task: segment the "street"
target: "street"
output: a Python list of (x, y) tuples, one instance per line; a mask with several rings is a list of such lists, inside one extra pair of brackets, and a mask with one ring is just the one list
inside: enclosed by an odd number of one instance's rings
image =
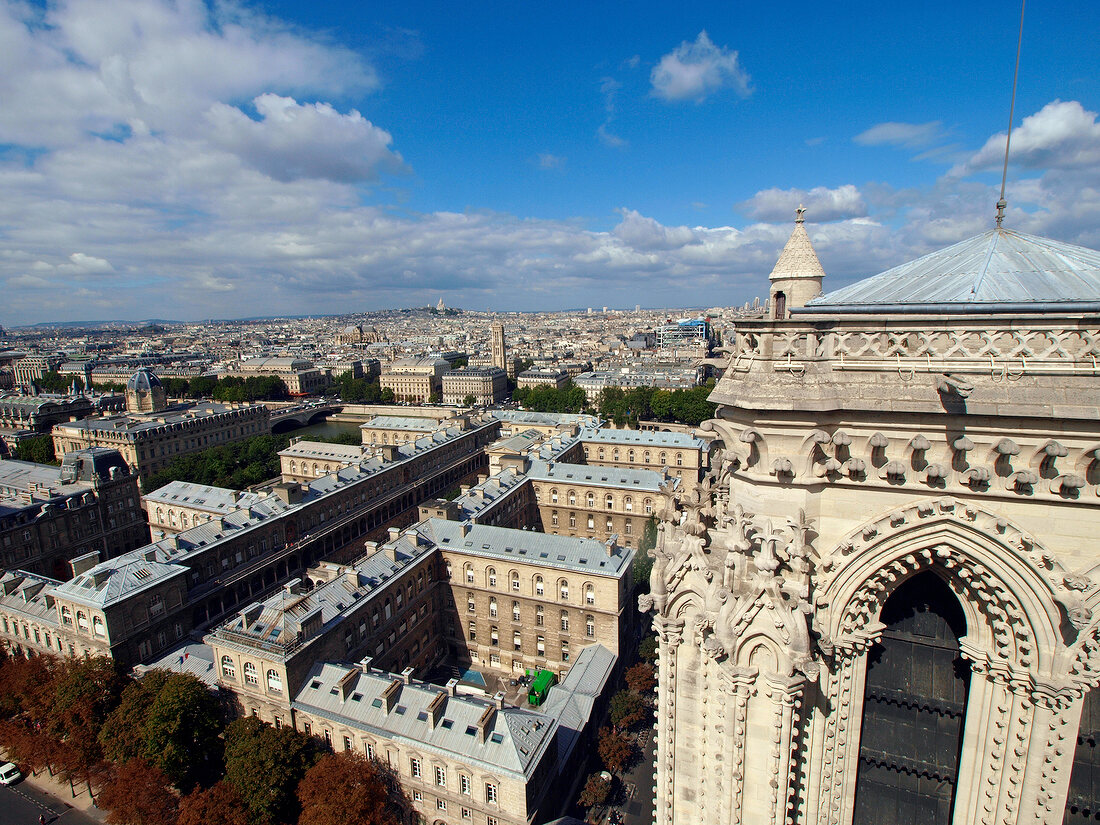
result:
[(24, 780), (13, 786), (0, 786), (0, 825), (38, 825), (40, 815), (45, 815), (47, 823), (60, 823), (60, 825), (98, 825), (98, 821), (78, 810), (70, 807), (63, 800), (37, 790)]

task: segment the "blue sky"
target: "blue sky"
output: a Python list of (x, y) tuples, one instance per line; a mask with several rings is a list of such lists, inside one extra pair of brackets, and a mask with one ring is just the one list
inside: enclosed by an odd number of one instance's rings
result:
[[(1020, 12), (1013, 3), (671, 3), (211, 3), (157, 0), (78, 0), (45, 4), (0, 2), (0, 245), (0, 325), (74, 319), (194, 318), (342, 312), (434, 303), (498, 310), (610, 306), (729, 306), (761, 294), (798, 202), (806, 202), (811, 233), (833, 288), (992, 226)], [(1010, 227), (1100, 248), (1100, 49), (1100, 4), (1032, 0), (1027, 11), (1008, 198)]]

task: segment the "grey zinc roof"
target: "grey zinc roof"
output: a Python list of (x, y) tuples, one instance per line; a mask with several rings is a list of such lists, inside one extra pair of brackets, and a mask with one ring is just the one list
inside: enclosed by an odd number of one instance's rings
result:
[(608, 545), (594, 539), (566, 536), (431, 518), (420, 523), (415, 529), (443, 549), (452, 549), (468, 554), (497, 559), (531, 563), (572, 572), (616, 577), (631, 563), (635, 550), (614, 545), (612, 554), (608, 555)]
[(149, 560), (139, 553), (134, 552), (98, 565), (74, 578), (57, 586), (53, 592), (55, 596), (90, 606), (105, 608), (139, 591), (160, 583), (173, 576), (183, 576), (188, 572), (188, 568), (180, 564)]
[(622, 429), (601, 428), (594, 430), (586, 430), (581, 435), (581, 441), (586, 442), (648, 446), (663, 448), (699, 449), (705, 446), (702, 440), (687, 433), (664, 431), (649, 431)]
[(341, 691), (340, 680), (359, 669), (354, 666), (331, 663), (320, 663), (315, 665), (292, 703), (293, 708), (314, 714), (354, 729), (405, 742), (414, 749), (448, 755), (468, 764), (477, 764), (492, 772), (504, 772), (530, 779), (549, 743), (553, 741), (556, 723), (552, 717), (535, 711), (511, 707), (499, 708), (487, 728), (484, 742), (477, 730), (478, 721), (492, 702), (469, 696), (447, 696), (439, 723), (433, 726), (428, 708), (445, 689), (429, 684), (414, 682), (402, 684), (393, 709), (387, 713), (382, 694), (394, 681), (394, 674), (360, 671)]
[(244, 492), (201, 484), (176, 480), (169, 483), (153, 491), (142, 496), (143, 500), (155, 504), (174, 505), (220, 513), (227, 513), (244, 508), (256, 506), (266, 498), (276, 498), (271, 494), (264, 494), (253, 492)]
[(874, 276), (810, 300), (804, 310), (792, 310), (792, 314), (835, 311), (847, 307), (873, 310), (888, 307), (901, 311), (933, 305), (958, 305), (961, 311), (995, 311), (999, 305), (1065, 305), (1100, 303), (1100, 251), (1000, 228), (960, 242)]
[(0, 603), (8, 612), (23, 616), (41, 624), (58, 625), (57, 615), (51, 600), (47, 597), (52, 595), (53, 588), (60, 584), (57, 580), (25, 571), (14, 570), (3, 572), (0, 576)]
[(661, 484), (667, 482), (679, 485), (680, 479), (674, 476), (667, 477), (662, 473), (650, 470), (537, 461), (532, 461), (527, 475), (534, 480), (581, 484), (651, 492), (655, 494), (659, 493)]

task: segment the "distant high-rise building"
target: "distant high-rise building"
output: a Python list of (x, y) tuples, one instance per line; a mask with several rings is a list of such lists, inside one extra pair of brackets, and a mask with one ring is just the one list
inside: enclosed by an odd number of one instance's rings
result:
[(491, 329), (491, 353), (492, 365), (504, 369), (509, 379), (515, 379), (515, 365), (513, 359), (508, 358), (504, 335), (503, 323), (493, 323)]

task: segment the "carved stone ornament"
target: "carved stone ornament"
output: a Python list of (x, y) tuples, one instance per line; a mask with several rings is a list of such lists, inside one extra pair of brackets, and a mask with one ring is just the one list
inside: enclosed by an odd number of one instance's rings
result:
[(656, 547), (652, 551), (651, 593), (638, 600), (642, 611), (655, 610), (660, 619), (683, 621), (706, 659), (732, 670), (746, 668), (756, 646), (766, 645), (775, 655), (779, 676), (816, 679), (819, 668), (809, 626), (811, 581), (815, 562), (813, 523), (802, 514), (779, 523), (758, 518), (737, 504), (727, 508), (709, 476), (696, 490), (684, 493), (666, 489)]

